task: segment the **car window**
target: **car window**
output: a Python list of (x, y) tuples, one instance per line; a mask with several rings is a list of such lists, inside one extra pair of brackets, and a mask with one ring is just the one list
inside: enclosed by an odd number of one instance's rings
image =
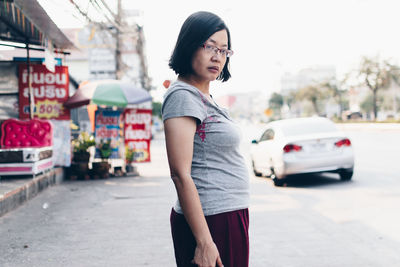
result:
[(302, 121), (300, 122), (293, 123), (289, 124), (286, 124), (281, 126), (282, 131), (285, 136), (289, 136), (302, 135), (317, 133), (325, 133), (338, 131), (335, 124), (333, 122), (329, 121)]
[(267, 129), (263, 134), (260, 139), (260, 142), (264, 141), (271, 140), (274, 138), (274, 131), (271, 129)]

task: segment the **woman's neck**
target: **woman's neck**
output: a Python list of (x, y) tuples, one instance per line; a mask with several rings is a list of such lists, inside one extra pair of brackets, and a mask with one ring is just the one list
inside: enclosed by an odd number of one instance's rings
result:
[(210, 95), (209, 90), (210, 81), (206, 81), (198, 79), (192, 76), (188, 76), (182, 77), (184, 76), (178, 76), (178, 80), (180, 80), (189, 84), (197, 88), (198, 89), (204, 94), (208, 96)]

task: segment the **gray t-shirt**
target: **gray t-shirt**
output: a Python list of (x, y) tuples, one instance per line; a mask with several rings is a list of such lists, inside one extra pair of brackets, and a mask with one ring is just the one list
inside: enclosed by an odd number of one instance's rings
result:
[[(239, 127), (233, 121), (228, 114), (226, 110), (208, 101), (205, 95), (195, 87), (181, 81), (177, 81), (173, 83), (164, 96), (164, 102), (162, 108), (163, 121), (170, 118), (187, 116), (196, 118), (197, 122), (197, 129), (194, 138), (194, 143), (193, 156), (191, 168), (191, 175), (198, 191), (204, 214), (207, 216), (246, 208), (249, 206), (249, 182), (248, 171), (246, 167), (244, 159), (239, 151), (240, 142), (241, 136)], [(183, 213), (178, 200), (174, 208), (177, 213)]]

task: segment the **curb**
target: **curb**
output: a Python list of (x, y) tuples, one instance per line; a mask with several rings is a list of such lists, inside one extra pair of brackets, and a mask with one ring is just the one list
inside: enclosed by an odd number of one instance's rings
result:
[(10, 211), (15, 209), (27, 201), (31, 199), (36, 196), (36, 195), (50, 186), (61, 183), (64, 179), (64, 172), (63, 168), (55, 168), (51, 170), (34, 178), (29, 178), (25, 184), (21, 185), (17, 188), (4, 194), (5, 195), (0, 195), (0, 217)]

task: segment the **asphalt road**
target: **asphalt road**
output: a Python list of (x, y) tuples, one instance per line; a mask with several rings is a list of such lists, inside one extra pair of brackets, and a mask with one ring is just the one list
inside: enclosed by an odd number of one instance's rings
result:
[[(400, 166), (398, 159), (400, 148), (399, 129), (388, 130), (350, 127), (345, 129), (353, 143), (356, 155), (355, 174), (351, 182), (341, 182), (335, 174), (304, 176), (297, 177), (281, 188), (274, 187), (271, 179), (251, 177), (250, 233), (251, 243), (250, 267), (280, 266), (335, 266), (400, 266), (400, 215), (399, 211), (400, 197)], [(152, 144), (152, 163), (139, 165), (140, 177), (125, 177), (102, 180), (66, 182), (48, 189), (24, 205), (0, 218), (0, 266), (175, 266), (169, 227), (169, 213), (175, 198), (174, 186), (168, 177), (168, 170), (163, 139), (158, 137)], [(244, 155), (248, 156), (248, 141), (243, 146)], [(249, 139), (250, 134), (245, 132), (245, 140)], [(247, 126), (245, 131), (254, 131)]]
[(355, 151), (355, 173), (351, 182), (341, 182), (337, 174), (311, 175), (294, 177), (284, 188), (274, 188), (271, 180), (266, 178), (253, 179), (251, 212), (252, 226), (252, 266), (400, 266), (400, 215), (399, 211), (400, 197), (400, 165), (398, 159), (400, 151), (400, 130), (396, 129), (383, 130), (379, 129), (345, 127), (344, 130), (351, 138)]

